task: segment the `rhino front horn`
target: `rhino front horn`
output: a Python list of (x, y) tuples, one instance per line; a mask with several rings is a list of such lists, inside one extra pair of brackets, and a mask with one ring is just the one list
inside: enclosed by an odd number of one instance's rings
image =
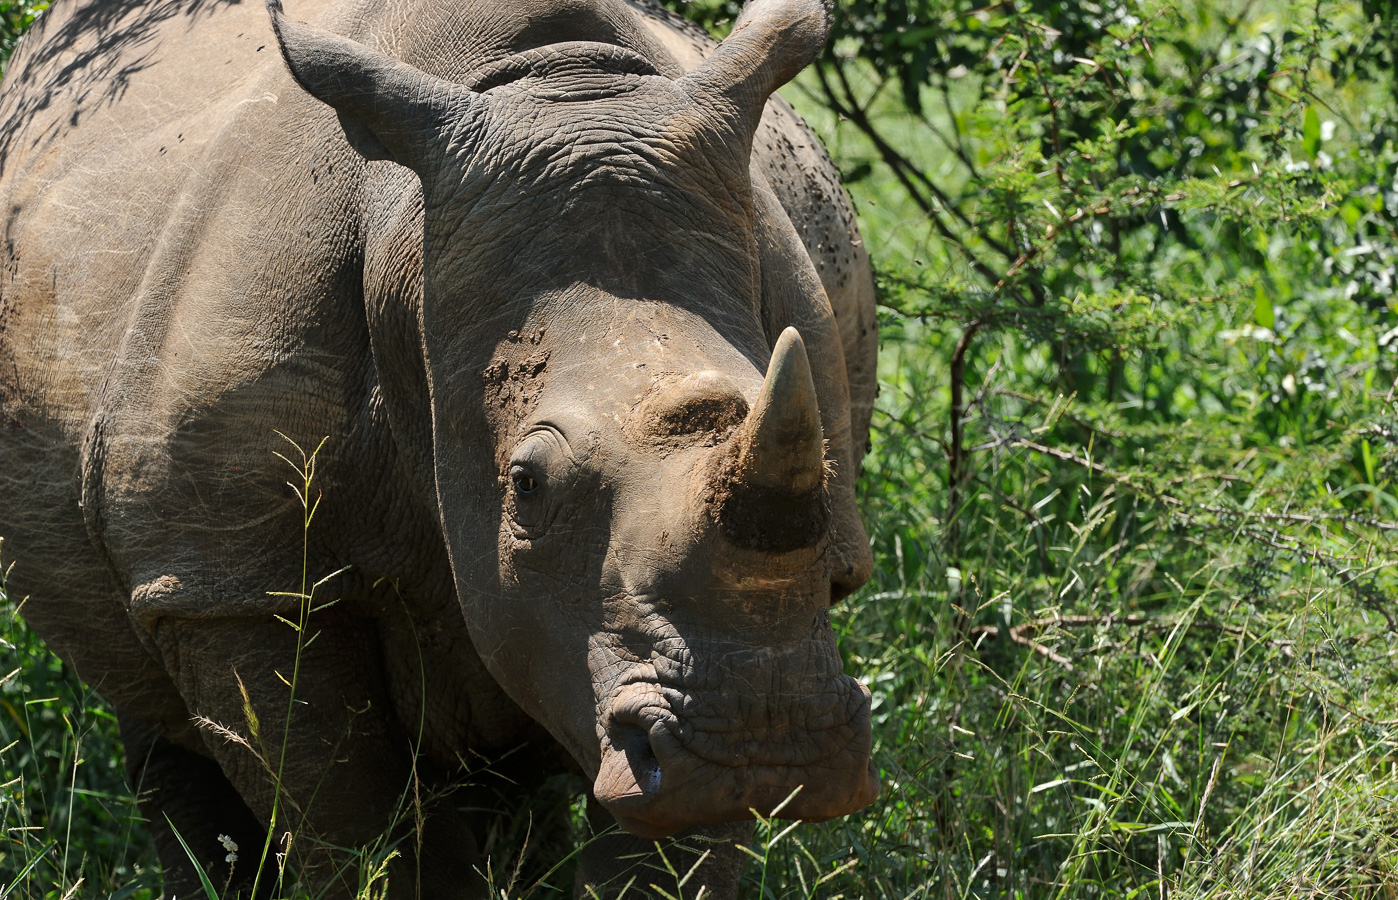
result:
[(732, 439), (714, 478), (713, 511), (722, 531), (735, 543), (748, 548), (782, 552), (817, 544), (828, 526), (829, 516), (824, 489), (824, 441), (815, 387), (803, 341), (795, 328), (787, 327), (776, 342), (760, 397)]
[(754, 486), (796, 494), (806, 493), (820, 486), (824, 470), (823, 435), (815, 387), (803, 341), (795, 327), (787, 327), (780, 336), (773, 352), (761, 394), (748, 419), (739, 460), (745, 482)]

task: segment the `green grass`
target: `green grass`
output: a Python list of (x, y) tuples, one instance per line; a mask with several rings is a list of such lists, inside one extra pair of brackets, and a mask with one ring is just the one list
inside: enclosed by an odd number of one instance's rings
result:
[(47, 650), (10, 605), (0, 613), (0, 665), (7, 674), (0, 691), (0, 825), (4, 830), (0, 851), (0, 895), (24, 899), (56, 896), (157, 897), (158, 871), (144, 822), (124, 781), (123, 758), (115, 718), (109, 707)]

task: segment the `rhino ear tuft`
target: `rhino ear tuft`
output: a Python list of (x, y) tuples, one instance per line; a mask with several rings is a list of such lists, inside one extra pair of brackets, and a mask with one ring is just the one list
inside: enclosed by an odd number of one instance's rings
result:
[(266, 4), (283, 58), (296, 82), (313, 96), (335, 109), (350, 144), (365, 158), (393, 160), (424, 175), (439, 157), (443, 142), (442, 135), (448, 123), (468, 110), (476, 96), (463, 87), (439, 79), (349, 39), (290, 19), (285, 15), (280, 0), (267, 0)]
[(707, 60), (681, 80), (696, 96), (710, 98), (719, 108), (738, 119), (733, 124), (749, 138), (755, 132), (768, 97), (818, 57), (825, 44), (831, 25), (830, 0), (752, 0), (743, 8), (732, 31)]

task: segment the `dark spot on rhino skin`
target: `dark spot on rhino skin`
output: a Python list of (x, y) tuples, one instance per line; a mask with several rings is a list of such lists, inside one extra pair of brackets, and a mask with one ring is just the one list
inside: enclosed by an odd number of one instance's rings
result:
[(711, 506), (720, 529), (729, 540), (739, 547), (770, 552), (788, 552), (812, 546), (818, 542), (826, 531), (829, 520), (828, 500), (823, 489), (817, 489), (794, 496), (788, 492), (748, 486), (738, 492), (719, 484), (714, 489), (714, 501)]

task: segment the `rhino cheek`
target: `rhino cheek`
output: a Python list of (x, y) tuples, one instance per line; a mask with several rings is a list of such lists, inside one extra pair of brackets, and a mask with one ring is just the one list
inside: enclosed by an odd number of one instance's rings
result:
[[(543, 725), (589, 775), (596, 772), (600, 764), (600, 751), (593, 736), (592, 693), (584, 654), (575, 648), (587, 642), (583, 628), (561, 616), (547, 623), (532, 613), (497, 614), (491, 615), (489, 627), (473, 628), (472, 633), (488, 669), (510, 696), (533, 719)], [(517, 598), (504, 598), (503, 606), (528, 606)]]
[(590, 778), (596, 775), (602, 760), (595, 735), (594, 698), (587, 649), (590, 635), (596, 630), (596, 572), (605, 549), (605, 531), (592, 526), (600, 512), (594, 505), (571, 506), (544, 539), (521, 539), (498, 506), (490, 513), (498, 524), (492, 554), (476, 553), (476, 559), (492, 559), (498, 568), (486, 579), (482, 570), (457, 580), (472, 637), (490, 672), (524, 711), (548, 730)]

